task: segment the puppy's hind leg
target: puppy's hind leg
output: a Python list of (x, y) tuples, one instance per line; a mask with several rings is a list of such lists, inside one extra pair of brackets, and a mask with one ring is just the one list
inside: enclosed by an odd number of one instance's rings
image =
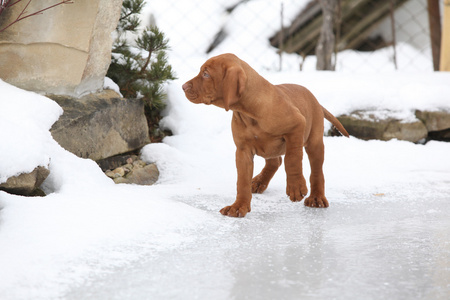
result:
[(325, 196), (324, 177), (323, 170), (322, 170), (324, 158), (324, 147), (322, 135), (321, 137), (309, 142), (305, 149), (308, 156), (311, 167), (310, 183), (311, 185), (311, 193), (309, 197), (305, 201), (305, 206), (314, 207), (328, 207), (329, 204)]
[(258, 193), (260, 194), (264, 192), (267, 188), (270, 181), (282, 163), (282, 158), (280, 157), (276, 157), (278, 158), (274, 158), (266, 159), (266, 163), (262, 171), (256, 176), (252, 179), (252, 193)]

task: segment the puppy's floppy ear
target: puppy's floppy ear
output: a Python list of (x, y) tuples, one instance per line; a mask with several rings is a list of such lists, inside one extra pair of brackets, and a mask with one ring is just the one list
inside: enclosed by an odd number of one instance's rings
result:
[(246, 86), (247, 77), (243, 69), (239, 66), (233, 66), (226, 69), (226, 72), (223, 81), (223, 91), (224, 107), (227, 112), (232, 104), (237, 103), (244, 91)]

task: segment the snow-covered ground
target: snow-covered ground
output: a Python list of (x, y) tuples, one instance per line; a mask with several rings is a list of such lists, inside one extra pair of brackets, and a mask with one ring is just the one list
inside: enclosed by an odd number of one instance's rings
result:
[[(63, 111), (57, 104), (45, 97), (18, 89), (0, 80), (0, 182), (13, 175), (33, 170), (37, 165), (49, 166), (51, 174), (44, 184), (48, 197), (27, 198), (0, 192), (0, 299), (355, 299), (448, 299), (450, 295), (450, 143), (432, 142), (422, 145), (399, 141), (363, 141), (353, 138), (325, 137), (326, 156), (324, 168), (329, 209), (308, 209), (301, 203), (291, 203), (285, 194), (285, 174), (281, 167), (265, 194), (254, 196), (251, 212), (242, 220), (222, 216), (218, 210), (234, 201), (236, 176), (230, 121), (231, 114), (212, 106), (195, 105), (186, 100), (180, 85), (195, 75), (206, 56), (199, 53), (185, 57), (186, 45), (177, 43), (173, 38), (171, 58), (179, 79), (168, 85), (169, 105), (163, 123), (175, 133), (160, 144), (150, 144), (143, 149), (142, 158), (149, 162), (156, 162), (161, 172), (160, 180), (153, 186), (115, 185), (93, 161), (79, 158), (61, 148), (51, 137), (49, 129)], [(406, 119), (412, 118), (414, 109), (450, 109), (450, 73), (372, 73), (290, 72), (276, 73), (268, 70), (260, 72), (273, 83), (290, 82), (302, 84), (311, 89), (321, 103), (335, 114), (361, 109), (389, 110)], [(263, 159), (255, 158), (255, 173), (263, 167)], [(195, 68), (182, 63), (187, 59), (197, 64)], [(305, 155), (305, 178), (310, 173)]]

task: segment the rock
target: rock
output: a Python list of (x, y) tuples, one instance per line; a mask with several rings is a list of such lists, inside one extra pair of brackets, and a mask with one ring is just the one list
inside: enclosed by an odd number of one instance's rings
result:
[(144, 105), (142, 101), (138, 99), (126, 99), (122, 98), (115, 92), (111, 90), (105, 90), (100, 93), (90, 94), (77, 99), (67, 96), (50, 95), (49, 97), (57, 102), (63, 108), (64, 113), (51, 129), (52, 136), (62, 147), (80, 157), (98, 160), (139, 149), (150, 142), (147, 122), (144, 112)]
[(414, 122), (404, 122), (397, 120), (389, 120), (386, 130), (383, 136), (382, 140), (386, 140), (395, 139), (408, 141), (418, 143), (425, 141), (428, 134), (426, 128), (423, 123), (418, 120)]
[(424, 123), (426, 127), (429, 132), (437, 131), (441, 131), (445, 130), (450, 129), (450, 112), (444, 111), (423, 111), (417, 110), (415, 113), (416, 117)]
[(433, 131), (428, 133), (428, 140), (436, 140), (441, 141), (450, 142), (450, 129), (446, 129), (446, 130), (437, 131)]
[(39, 188), (44, 181), (48, 176), (50, 172), (47, 168), (42, 166), (38, 166), (30, 173), (24, 173), (17, 176), (11, 177), (5, 182), (0, 185), (0, 190), (2, 190), (12, 194), (27, 196), (45, 196), (45, 193)]
[[(123, 0), (77, 0), (70, 4), (61, 5), (45, 11), (42, 15), (32, 16), (18, 22), (0, 34), (0, 77), (7, 82), (24, 89), (45, 93), (70, 95), (77, 97), (88, 92), (102, 89), (105, 75), (110, 63), (112, 45), (113, 41), (112, 34), (116, 27), (119, 19)], [(4, 27), (16, 19), (22, 10), (26, 8), (27, 14), (32, 13), (55, 4), (55, 0), (42, 0), (38, 1), (16, 1), (16, 4), (5, 10), (0, 19), (0, 28)]]
[(114, 163), (111, 165), (116, 165), (117, 162), (122, 161), (126, 163), (121, 166), (116, 168), (112, 171), (109, 170), (105, 172), (107, 176), (114, 180), (115, 183), (121, 183), (143, 185), (152, 185), (158, 180), (159, 176), (159, 172), (155, 164), (147, 164), (141, 160), (135, 155), (129, 156), (126, 155), (122, 156), (117, 156), (112, 159), (107, 159)]
[(134, 184), (141, 185), (152, 185), (157, 181), (159, 176), (159, 172), (155, 164), (149, 164), (145, 166), (137, 168), (136, 167), (124, 177), (119, 177), (114, 179), (114, 183), (118, 183)]
[(143, 161), (141, 160), (137, 160), (133, 162), (133, 166), (136, 167), (143, 167), (147, 164)]
[(375, 139), (384, 140), (396, 139), (414, 142), (418, 142), (425, 139), (428, 133), (424, 124), (419, 120), (407, 122), (390, 117), (380, 119), (370, 112), (356, 111), (348, 115), (344, 115), (337, 117), (344, 126), (350, 135), (365, 140)]
[(107, 176), (114, 179), (115, 178), (117, 178), (125, 176), (125, 169), (121, 167), (119, 167), (113, 170), (114, 171), (109, 171), (105, 173)]
[(110, 157), (100, 160), (97, 161), (98, 166), (99, 165), (103, 172), (105, 172), (127, 164), (134, 164), (132, 163), (140, 158), (136, 155), (132, 154), (122, 154)]
[(424, 123), (427, 128), (428, 132), (428, 140), (434, 140), (450, 142), (450, 111), (424, 111), (416, 110), (416, 117)]
[(122, 177), (125, 175), (125, 171), (124, 168), (120, 167), (119, 167), (114, 170), (113, 171), (114, 174), (116, 174), (115, 177)]
[(126, 173), (130, 172), (133, 168), (133, 165), (131, 164), (127, 164), (122, 167), (123, 168), (125, 173)]

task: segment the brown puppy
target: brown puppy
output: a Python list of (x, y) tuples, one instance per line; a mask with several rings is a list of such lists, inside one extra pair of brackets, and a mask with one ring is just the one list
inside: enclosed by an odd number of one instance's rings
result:
[[(230, 206), (224, 207), (220, 212), (224, 215), (235, 217), (244, 217), (251, 209), (250, 203), (253, 193), (261, 193), (266, 190), (270, 181), (282, 162), (281, 156), (285, 154), (285, 169), (287, 176), (287, 185), (286, 192), (291, 201), (301, 201), (308, 191), (302, 169), (303, 147), (305, 147), (311, 166), (311, 194), (305, 201), (305, 206), (316, 207), (328, 207), (329, 205), (324, 193), (324, 176), (322, 170), (324, 155), (323, 133), (324, 129), (324, 117), (328, 120), (344, 135), (348, 137), (346, 130), (334, 116), (321, 106), (311, 92), (304, 87), (293, 84), (272, 85), (246, 63), (232, 54), (224, 54), (209, 59), (202, 66), (198, 75), (182, 86), (187, 98), (194, 103), (212, 104), (233, 112), (232, 127), (233, 138), (236, 145), (237, 189), (236, 201)], [(253, 159), (255, 154), (265, 158), (266, 164), (260, 174), (253, 178)]]

